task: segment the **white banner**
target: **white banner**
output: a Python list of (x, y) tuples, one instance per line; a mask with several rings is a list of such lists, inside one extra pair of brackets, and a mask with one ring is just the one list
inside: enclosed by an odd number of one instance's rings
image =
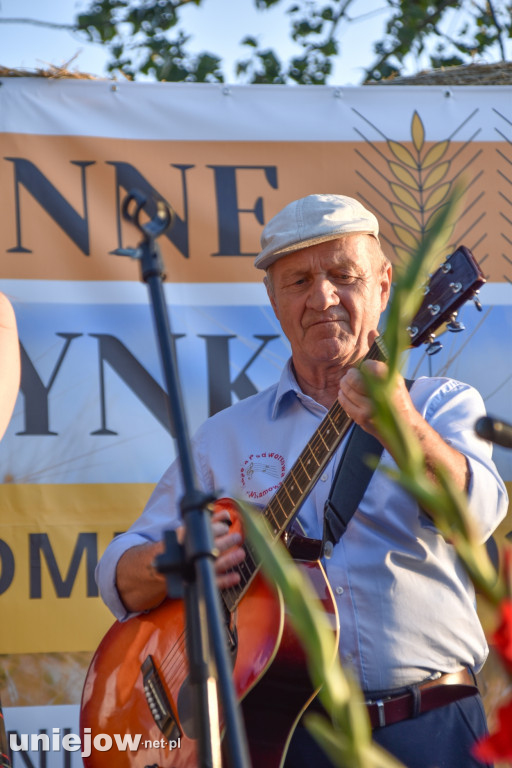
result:
[(502, 142), (510, 120), (512, 93), (511, 86), (415, 86), (371, 85), (362, 87), (254, 85), (246, 86), (215, 84), (135, 83), (106, 81), (25, 79), (2, 79), (3, 87), (0, 92), (0, 132), (9, 133), (74, 136), (91, 136), (121, 139), (186, 141), (207, 141), (364, 142), (366, 137), (377, 141), (387, 138), (405, 142), (410, 136), (410, 107), (422, 110), (429, 140), (485, 141)]
[[(472, 250), (486, 276), (479, 313), (470, 301), (459, 314), (467, 330), (462, 334), (442, 333), (443, 350), (433, 358), (414, 350), (407, 364), (407, 375), (449, 375), (474, 385), (483, 395), (489, 414), (510, 421), (512, 408), (512, 88), (371, 86), (357, 88), (128, 83), (7, 77), (0, 80), (0, 289), (10, 297), (16, 312), (22, 355), (22, 382), (13, 418), (1, 444), (0, 607), (10, 631), (1, 633), (0, 649), (5, 685), (1, 691), (8, 727), (28, 735), (42, 729), (75, 732), (81, 685), (93, 651), (112, 620), (99, 599), (93, 576), (95, 565), (113, 535), (126, 528), (140, 512), (154, 485), (175, 454), (150, 300), (136, 261), (115, 254), (140, 242), (141, 233), (121, 215), (127, 193), (136, 188), (147, 197), (146, 213), (154, 216), (154, 195), (161, 195), (175, 210), (173, 227), (159, 239), (166, 275), (165, 292), (191, 433), (212, 413), (275, 382), (290, 350), (268, 303), (260, 272), (252, 267), (263, 225), (288, 201), (315, 192), (345, 193), (361, 199), (380, 218), (382, 247), (396, 264), (410, 259), (436, 213), (458, 181), (465, 189), (448, 248), (463, 244)], [(74, 768), (77, 754), (63, 750), (32, 764)], [(512, 456), (498, 448), (495, 457), (505, 481), (512, 482)], [(62, 713), (49, 705), (57, 701), (72, 708)], [(18, 751), (13, 768), (27, 765)]]

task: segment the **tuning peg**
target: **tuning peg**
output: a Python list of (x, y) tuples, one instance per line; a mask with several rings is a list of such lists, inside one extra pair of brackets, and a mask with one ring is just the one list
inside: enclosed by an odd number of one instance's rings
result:
[(459, 332), (465, 330), (465, 326), (457, 320), (457, 312), (454, 312), (451, 316), (450, 320), (447, 324), (448, 331), (453, 332)]
[(431, 334), (428, 341), (426, 351), (427, 355), (431, 356), (438, 353), (442, 348), (442, 343), (438, 340), (435, 339), (435, 335)]
[(480, 313), (482, 310), (482, 306), (478, 296), (479, 292), (480, 291), (475, 291), (472, 297), (476, 308)]
[(441, 265), (441, 269), (444, 274), (446, 274), (452, 271), (452, 264), (447, 261), (446, 261)]

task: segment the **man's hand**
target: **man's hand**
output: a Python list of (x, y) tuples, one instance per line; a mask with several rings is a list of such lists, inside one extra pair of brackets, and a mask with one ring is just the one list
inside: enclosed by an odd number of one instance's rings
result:
[[(428, 423), (415, 408), (403, 378), (398, 375), (396, 387), (392, 394), (392, 402), (398, 415), (407, 422), (420, 442), (424, 454), (427, 474), (431, 480), (436, 481), (436, 468), (441, 464), (448, 470), (460, 490), (468, 490), (470, 474), (466, 457), (448, 444), (442, 438)], [(338, 401), (350, 418), (382, 443), (385, 449), (393, 455), (392, 449), (379, 434), (375, 426), (373, 406), (367, 393), (363, 376), (358, 368), (351, 368), (340, 378)], [(386, 372), (386, 363), (368, 360), (361, 364), (377, 376), (384, 377)]]
[(242, 547), (242, 536), (236, 531), (230, 532), (231, 520), (229, 511), (225, 509), (213, 512), (212, 519), (212, 529), (215, 545), (218, 550), (219, 554), (215, 561), (215, 570), (217, 577), (217, 584), (220, 590), (231, 587), (239, 583), (240, 579), (240, 575), (236, 567), (245, 559), (245, 551)]
[[(116, 586), (126, 609), (131, 612), (137, 612), (155, 607), (161, 603), (167, 594), (165, 577), (155, 568), (155, 558), (164, 552), (163, 540), (140, 545), (127, 550), (119, 560), (116, 573)], [(241, 547), (242, 539), (240, 533), (230, 530), (230, 515), (228, 510), (222, 509), (213, 513), (211, 520), (214, 545), (219, 553), (215, 560), (215, 572), (219, 589), (229, 588), (239, 583), (240, 576), (236, 566), (242, 562), (245, 557), (245, 550)], [(176, 531), (178, 542), (183, 544), (185, 529), (182, 525)]]
[[(350, 418), (365, 430), (380, 440), (380, 436), (377, 432), (373, 418), (373, 405), (367, 393), (363, 376), (358, 368), (349, 368), (340, 380), (338, 395), (338, 401)], [(421, 418), (413, 404), (403, 378), (398, 375), (397, 384), (392, 396), (394, 407), (399, 414), (412, 424), (417, 417)], [(367, 360), (361, 366), (377, 377), (384, 378), (387, 372), (387, 366), (383, 361)]]

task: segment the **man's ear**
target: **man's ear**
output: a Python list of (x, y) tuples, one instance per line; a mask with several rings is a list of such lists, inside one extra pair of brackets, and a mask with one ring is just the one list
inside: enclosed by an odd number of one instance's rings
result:
[(383, 271), (381, 279), (381, 312), (383, 312), (387, 305), (390, 296), (392, 280), (392, 265), (388, 261), (388, 263)]
[(272, 282), (271, 278), (268, 277), (268, 275), (265, 275), (264, 280), (264, 284), (266, 288), (268, 297), (271, 304), (273, 310), (278, 320), (279, 317), (275, 300)]

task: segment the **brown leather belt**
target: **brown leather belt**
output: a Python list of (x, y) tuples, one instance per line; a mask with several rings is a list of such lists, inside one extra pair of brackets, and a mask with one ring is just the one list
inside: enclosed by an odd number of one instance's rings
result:
[(372, 728), (382, 727), (402, 721), (473, 695), (479, 692), (472, 676), (466, 668), (458, 672), (445, 674), (438, 678), (414, 685), (406, 692), (380, 699), (366, 701), (368, 711)]

